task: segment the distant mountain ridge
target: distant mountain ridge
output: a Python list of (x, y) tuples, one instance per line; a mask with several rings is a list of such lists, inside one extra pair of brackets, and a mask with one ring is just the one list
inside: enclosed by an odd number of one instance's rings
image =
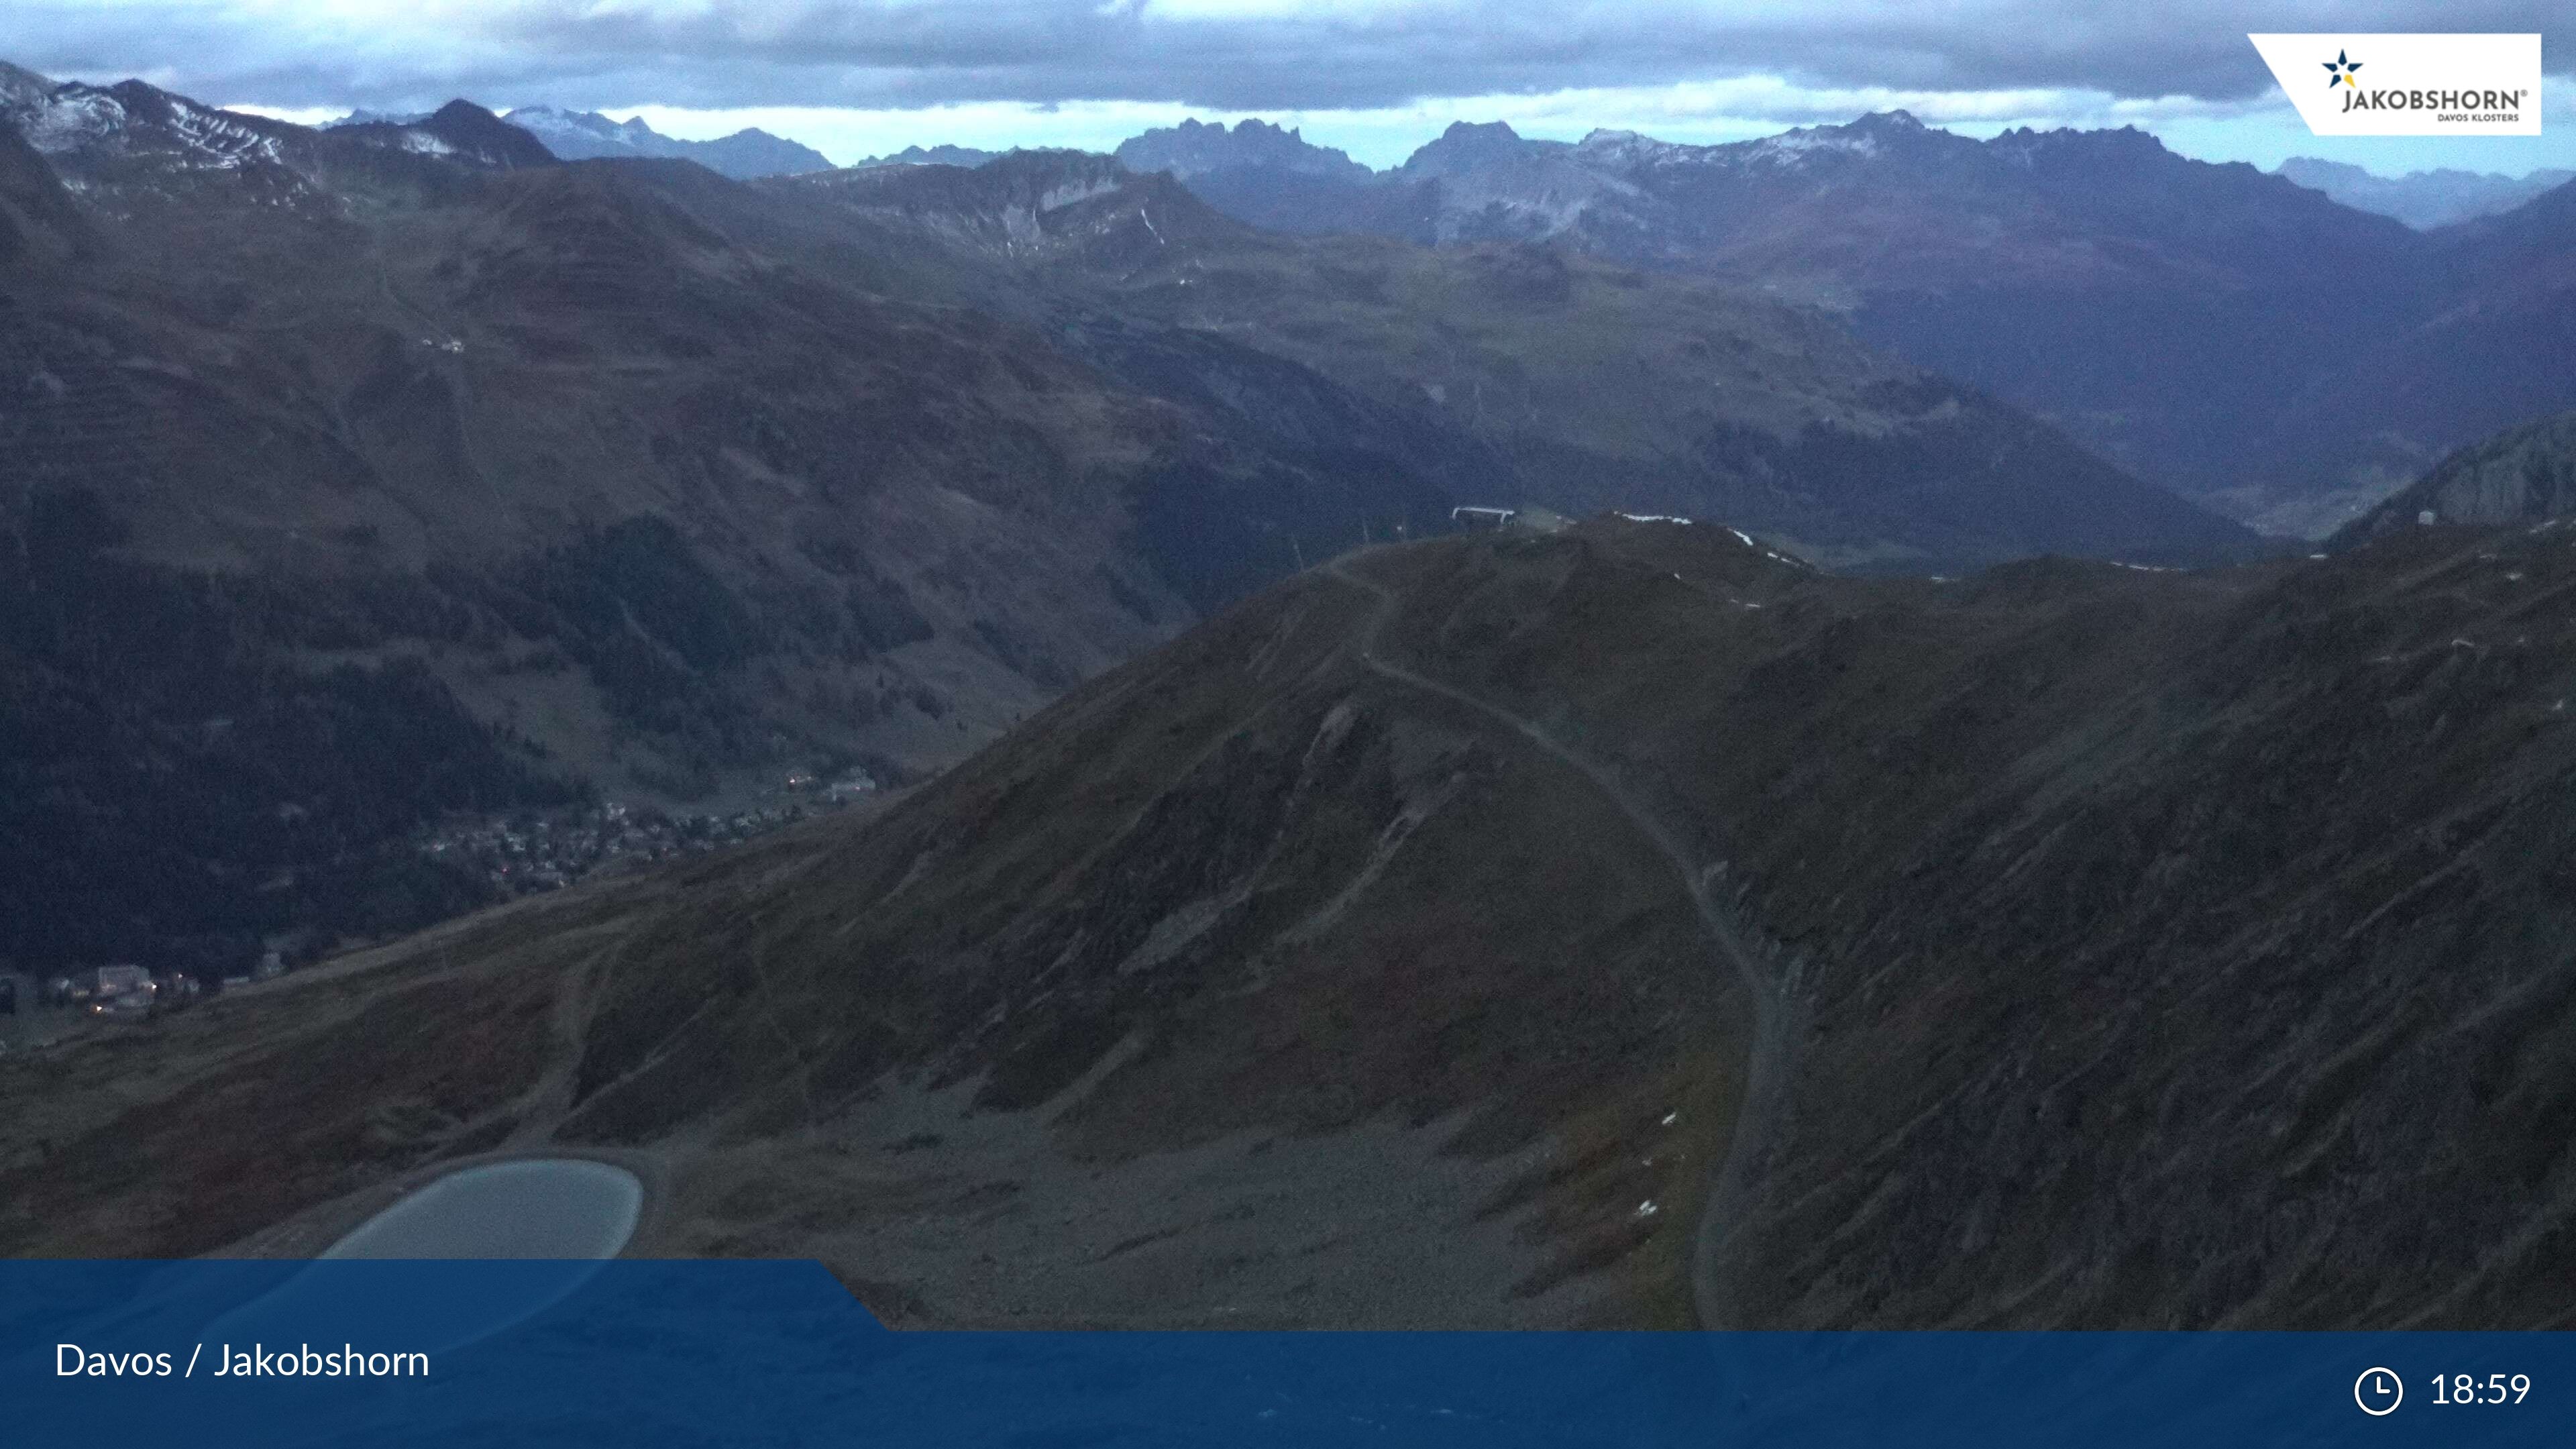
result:
[[(2556, 365), (2576, 324), (2576, 292), (2549, 284), (2560, 254), (2548, 208), (2564, 185), (2516, 208), (2429, 236), (2247, 164), (2192, 161), (2140, 130), (2015, 130), (1977, 141), (1895, 111), (1744, 142), (1697, 146), (1604, 130), (1575, 143), (1526, 139), (1504, 123), (1456, 124), (1389, 172), (1287, 172), (1201, 130), (1187, 186), (1233, 216), (1276, 231), (1388, 235), (1434, 246), (1527, 241), (1629, 264), (1711, 277), (1833, 309), (1877, 345), (2028, 407), (2139, 474), (2274, 531), (2322, 537), (2463, 441), (2576, 401), (2576, 368)], [(2527, 346), (2462, 358), (2452, 334), (2463, 316), (2499, 321)], [(2402, 379), (2437, 375), (2442, 386), (2410, 391)]]
[(536, 136), (557, 156), (567, 160), (627, 156), (650, 156), (694, 160), (725, 176), (742, 180), (831, 169), (831, 161), (814, 149), (752, 127), (709, 141), (691, 141), (660, 135), (640, 115), (621, 123), (595, 112), (571, 112), (545, 105), (512, 109), (502, 118)]
[[(1459, 123), (1385, 173), (1266, 122), (1185, 123), (1135, 136), (1119, 148), (1131, 170), (1166, 170), (1225, 213), (1274, 231), (1384, 235), (1434, 246), (1529, 241), (1635, 266), (1700, 275), (1837, 311), (1867, 340), (2028, 408), (2138, 474), (2272, 531), (2321, 537), (2464, 441), (2576, 401), (2576, 377), (2549, 362), (2576, 326), (2576, 294), (2547, 284), (2558, 257), (2538, 200), (2428, 236), (2275, 175), (2181, 158), (2141, 131), (2011, 131), (1982, 142), (1935, 128), (1900, 110), (1740, 143), (1698, 147), (1606, 130), (1572, 143), (1530, 140), (1503, 123)], [(721, 144), (672, 142), (643, 124), (534, 108), (514, 113), (529, 126), (480, 125), (454, 109), (427, 117), (357, 119), (326, 132), (398, 150), (466, 149), (488, 165), (542, 165), (539, 153), (636, 155), (740, 142), (764, 153), (775, 139), (748, 132)], [(0, 91), (40, 151), (98, 121), (114, 97), (17, 72)], [(166, 131), (169, 147), (221, 169), (279, 139), (256, 118), (210, 115)], [(2461, 365), (2454, 335), (2465, 317), (2528, 338), (2526, 359), (2496, 348)], [(761, 156), (694, 155), (735, 176), (814, 166), (820, 155), (798, 148)], [(987, 164), (992, 151), (918, 146), (853, 167)], [(517, 141), (545, 128), (555, 146)]]
[(353, 110), (335, 120), (322, 123), (321, 128), (327, 130), (350, 126), (377, 124), (407, 125), (427, 119), (429, 112), (381, 112), (362, 107)]
[(2520, 177), (2447, 168), (2412, 172), (2393, 178), (2379, 176), (2359, 166), (2308, 157), (2292, 157), (2273, 170), (2300, 185), (2324, 192), (2344, 205), (2394, 218), (2422, 231), (2508, 211), (2576, 178), (2576, 170), (2540, 169)]
[(374, 120), (316, 129), (210, 106), (132, 79), (106, 88), (73, 81), (50, 85), (20, 70), (0, 92), (0, 118), (87, 202), (129, 215), (137, 208), (204, 205), (228, 210), (251, 206), (340, 214), (359, 196), (418, 196), (452, 186), (458, 170), (497, 171), (554, 166), (557, 159), (534, 137), (468, 101), (457, 100), (422, 118)]
[(1147, 131), (1122, 143), (1115, 151), (1116, 160), (1138, 174), (1166, 171), (1183, 180), (1216, 171), (1259, 169), (1353, 181), (1368, 181), (1375, 173), (1340, 150), (1308, 144), (1297, 129), (1284, 129), (1253, 118), (1237, 122), (1233, 128), (1186, 119), (1178, 126)]
[[(1819, 314), (1699, 281), (1649, 275), (1523, 243), (1486, 241), (1437, 250), (1371, 238), (1283, 238), (1229, 218), (1167, 174), (1136, 175), (1108, 156), (1057, 151), (1016, 153), (973, 170), (939, 167), (851, 170), (770, 183), (830, 200), (870, 225), (904, 229), (1023, 277), (1020, 305), (1071, 333), (1104, 365), (1225, 406), (1256, 370), (1292, 363), (1351, 387), (1404, 418), (1403, 435), (1438, 442), (1423, 465), (1470, 501), (1528, 502), (1579, 514), (1601, 509), (1680, 513), (1772, 532), (1838, 567), (1941, 570), (2050, 550), (2162, 563), (2241, 557), (2258, 547), (2247, 531), (2121, 472), (2015, 408), (1867, 349)], [(1064, 318), (1067, 301), (1097, 316), (1087, 329)], [(1158, 340), (1136, 335), (1147, 321), (1169, 330)]]
[(336, 128), (335, 134), (354, 136), (381, 144), (462, 157), (500, 170), (553, 165), (560, 158), (523, 127), (512, 125), (481, 106), (461, 99), (451, 101), (419, 121), (362, 123)]
[(944, 144), (925, 148), (918, 145), (908, 146), (903, 151), (855, 161), (850, 169), (903, 165), (944, 165), (971, 168), (980, 166), (1007, 153), (953, 145)]

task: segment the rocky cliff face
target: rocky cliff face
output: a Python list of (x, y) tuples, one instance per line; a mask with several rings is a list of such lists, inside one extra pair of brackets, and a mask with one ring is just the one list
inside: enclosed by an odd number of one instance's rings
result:
[(1256, 119), (1238, 122), (1230, 132), (1223, 124), (1203, 124), (1191, 118), (1176, 127), (1148, 131), (1121, 143), (1114, 155), (1124, 167), (1141, 175), (1165, 171), (1183, 180), (1217, 171), (1250, 170), (1363, 182), (1373, 173), (1338, 150), (1308, 144), (1297, 129), (1276, 127)]
[(2337, 535), (2338, 544), (2352, 544), (2417, 525), (2426, 512), (2441, 524), (2488, 525), (2537, 522), (2576, 513), (2576, 411), (2547, 418), (2460, 450)]
[(14, 129), (0, 125), (0, 266), (30, 270), (60, 265), (94, 248), (97, 234), (39, 153)]

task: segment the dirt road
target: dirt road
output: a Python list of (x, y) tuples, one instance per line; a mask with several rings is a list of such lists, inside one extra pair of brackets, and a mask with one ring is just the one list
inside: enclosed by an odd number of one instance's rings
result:
[(1704, 1328), (1733, 1327), (1739, 1319), (1724, 1262), (1728, 1241), (1750, 1195), (1754, 1171), (1773, 1142), (1786, 1107), (1791, 1053), (1796, 1042), (1794, 972), (1777, 969), (1770, 953), (1754, 945), (1713, 891), (1714, 863), (1702, 863), (1612, 770), (1564, 743), (1539, 724), (1487, 700), (1384, 659), (1377, 652), (1380, 634), (1399, 603), (1392, 593), (1336, 560), (1324, 567), (1329, 576), (1371, 594), (1379, 603), (1357, 642), (1361, 661), (1378, 675), (1454, 701), (1509, 727), (1548, 755), (1579, 772), (1615, 804), (1675, 868), (1709, 938), (1751, 997), (1755, 1019), (1743, 1103), (1725, 1156), (1715, 1170), (1694, 1243), (1692, 1292), (1695, 1314)]

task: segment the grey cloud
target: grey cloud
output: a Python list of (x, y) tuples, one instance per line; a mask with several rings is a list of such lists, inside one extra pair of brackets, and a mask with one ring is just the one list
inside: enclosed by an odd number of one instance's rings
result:
[[(811, 4), (797, 11), (746, 0), (661, 12), (567, 0), (504, 0), (442, 30), (438, 44), (374, 44), (318, 26), (299, 32), (272, 11), (256, 24), (183, 2), (115, 8), (34, 0), (2, 45), (17, 62), (52, 73), (157, 75), (198, 96), (287, 106), (426, 105), (459, 93), (497, 103), (912, 107), (948, 102), (1138, 100), (1230, 111), (1332, 110), (1468, 95), (1643, 85), (1771, 72), (1808, 86), (1952, 90), (2083, 87), (2125, 97), (2188, 95), (2224, 102), (2267, 94), (2273, 82), (2245, 40), (2242, 7), (2205, 0), (2126, 6), (1998, 0), (1947, 5), (1546, 5), (1482, 3), (1293, 19), (1179, 20), (1094, 0), (971, 0), (898, 6)], [(2529, 0), (2295, 0), (2266, 14), (2263, 27), (2287, 31), (2540, 30), (2558, 7)]]

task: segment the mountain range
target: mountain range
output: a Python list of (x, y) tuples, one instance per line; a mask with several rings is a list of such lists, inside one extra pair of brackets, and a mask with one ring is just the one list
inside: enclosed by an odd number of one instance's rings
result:
[[(556, 161), (530, 133), (461, 100), (423, 118), (306, 129), (127, 84), (32, 87), (8, 105), (7, 221), (20, 259), (0, 282), (9, 446), (0, 491), (17, 595), (10, 838), (37, 889), (15, 899), (0, 953), (36, 961), (143, 955), (212, 963), (292, 931), (364, 937), (449, 912), (473, 890), (402, 845), (430, 819), (598, 798), (664, 804), (738, 798), (790, 773), (851, 768), (902, 781), (946, 766), (1073, 684), (1353, 542), (1443, 530), (1456, 503), (1722, 515), (1828, 564), (1947, 570), (2049, 549), (2160, 563), (2246, 555), (2253, 537), (2107, 465), (2017, 409), (1868, 349), (1812, 310), (1510, 242), (1433, 250), (1385, 240), (1265, 237), (1173, 183), (1075, 153), (1018, 153), (978, 168), (891, 166), (736, 183), (683, 160)], [(361, 754), (317, 739), (404, 740)]]
[(543, 106), (510, 109), (502, 118), (532, 133), (557, 157), (568, 160), (621, 156), (647, 156), (694, 160), (725, 176), (742, 179), (828, 170), (833, 163), (811, 148), (752, 127), (712, 141), (689, 141), (660, 135), (638, 115), (620, 123), (594, 112), (574, 112)]
[[(1830, 308), (1867, 341), (2032, 410), (2141, 476), (2271, 530), (2322, 537), (2460, 444), (2576, 400), (2565, 185), (2507, 212), (2428, 236), (2247, 165), (2193, 162), (2138, 131), (2010, 131), (1980, 142), (1894, 112), (1730, 145), (1688, 146), (1603, 130), (1574, 143), (1523, 139), (1504, 124), (1457, 124), (1390, 172), (1352, 175), (1329, 153), (1269, 130), (1190, 131), (1190, 187), (1228, 213), (1274, 230), (1384, 234), (1433, 245), (1517, 239), (1649, 269), (1713, 278)], [(1129, 143), (1144, 155), (1181, 143), (1169, 130)]]
[(1300, 130), (1279, 128), (1256, 119), (1240, 120), (1230, 132), (1224, 125), (1185, 120), (1177, 127), (1151, 131), (1125, 141), (1114, 152), (1117, 162), (1136, 173), (1166, 172), (1184, 181), (1211, 174), (1256, 170), (1315, 177), (1326, 181), (1361, 182), (1372, 179), (1375, 173), (1340, 150), (1320, 147), (1305, 142)]
[[(333, 958), (166, 1016), (0, 1057), (0, 1253), (301, 1257), (460, 1163), (580, 1153), (632, 1167), (648, 1196), (634, 1253), (819, 1259), (894, 1324), (1027, 1327), (2534, 1328), (2569, 1325), (2576, 1023), (2567, 886), (2576, 876), (2576, 562), (2565, 318), (2576, 188), (2428, 235), (2245, 167), (2201, 167), (2132, 132), (1949, 137), (1898, 114), (1715, 149), (1460, 126), (1385, 176), (1270, 127), (1185, 128), (1118, 158), (1044, 151), (733, 180), (686, 158), (559, 159), (531, 132), (470, 103), (318, 130), (221, 111), (136, 81), (99, 88), (0, 70), (0, 957), (46, 971), (121, 958), (221, 974), (290, 939)], [(677, 805), (852, 766), (894, 786), (869, 808), (503, 904), (417, 843), (429, 825), (624, 800)], [(2084, 445), (2088, 437), (2245, 511), (2371, 497), (2325, 552), (2287, 551)], [(2384, 498), (2332, 469), (2409, 456), (2482, 415), (2507, 418)], [(2267, 439), (2298, 427), (2328, 473), (2264, 473)]]
[[(2133, 473), (2267, 531), (2317, 538), (2351, 519), (2454, 447), (2576, 398), (2565, 383), (2565, 245), (2541, 210), (2567, 177), (2430, 172), (2393, 180), (2303, 157), (2270, 174), (2178, 157), (2141, 132), (2013, 131), (1980, 143), (1894, 113), (1725, 146), (1679, 146), (1628, 133), (1597, 132), (1578, 143), (1527, 140), (1502, 123), (1457, 125), (1385, 174), (1260, 120), (1149, 130), (1117, 148), (1128, 170), (1168, 172), (1221, 210), (1265, 229), (1308, 234), (1375, 234), (1431, 245), (1527, 240), (1625, 265), (1703, 276), (1830, 309), (1869, 342), (2028, 409)], [(669, 141), (642, 124), (535, 106), (510, 114), (564, 156), (685, 154), (735, 177), (812, 173), (827, 167), (818, 154), (752, 131), (709, 144)], [(980, 165), (999, 154), (969, 147), (915, 147), (858, 165)], [(2509, 336), (2459, 363), (2462, 319)], [(2405, 380), (2433, 375), (2456, 381), (2427, 397)]]
[[(542, 105), (512, 109), (500, 118), (540, 141), (550, 155), (563, 161), (609, 157), (655, 157), (693, 160), (724, 176), (745, 179), (831, 169), (829, 159), (808, 147), (752, 127), (711, 141), (688, 141), (659, 134), (639, 115), (621, 123), (599, 113), (572, 111)], [(323, 126), (327, 131), (360, 126), (409, 126), (429, 119), (429, 113), (383, 113), (361, 108)]]
[(854, 163), (852, 169), (894, 165), (920, 165), (927, 164), (972, 167), (979, 166), (1005, 153), (946, 144), (927, 147), (914, 145), (897, 152), (878, 157), (866, 158)]
[[(1361, 238), (1285, 239), (1229, 221), (1177, 184), (1081, 153), (1021, 153), (974, 168), (876, 169), (803, 178), (791, 185), (880, 227), (901, 228), (1009, 269), (1011, 298), (1071, 299), (1120, 323), (1085, 335), (1084, 351), (1131, 375), (1150, 368), (1158, 386), (1223, 399), (1244, 386), (1216, 356), (1220, 342), (1298, 364), (1353, 388), (1436, 438), (1463, 495), (1582, 512), (1611, 509), (1723, 516), (1833, 565), (1942, 568), (2046, 551), (2105, 553), (2156, 561), (2241, 555), (2254, 541), (2216, 519), (2125, 477), (2007, 407), (1868, 351), (1809, 310), (1503, 241), (1445, 251)], [(1138, 321), (1190, 340), (1188, 352), (1148, 358)]]
[(2274, 173), (2326, 194), (2345, 206), (2393, 217), (2416, 229), (2426, 230), (2508, 211), (2576, 178), (2576, 170), (2541, 168), (2519, 177), (2446, 168), (2413, 172), (2397, 177), (2382, 177), (2359, 166), (2307, 157), (2293, 157), (2274, 168)]

